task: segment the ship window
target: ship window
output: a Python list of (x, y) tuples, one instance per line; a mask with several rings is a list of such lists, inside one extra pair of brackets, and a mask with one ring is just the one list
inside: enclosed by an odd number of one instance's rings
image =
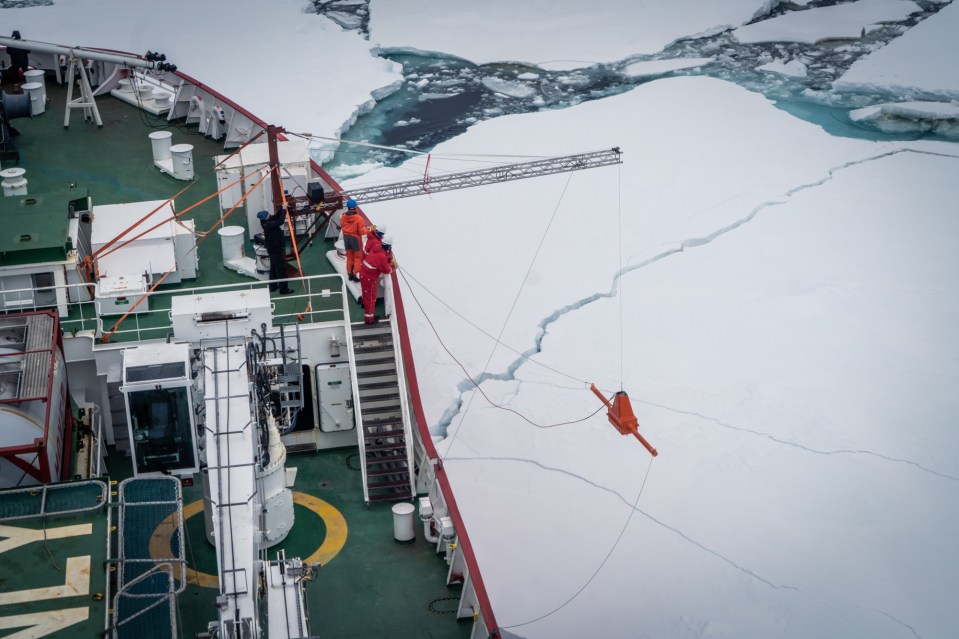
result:
[(190, 415), (188, 389), (184, 387), (130, 392), (128, 397), (137, 472), (174, 471), (178, 469), (189, 469), (194, 467), (194, 443)]
[(182, 379), (186, 377), (186, 368), (184, 362), (166, 362), (157, 364), (138, 366), (132, 366), (126, 369), (126, 381), (130, 383), (172, 379)]

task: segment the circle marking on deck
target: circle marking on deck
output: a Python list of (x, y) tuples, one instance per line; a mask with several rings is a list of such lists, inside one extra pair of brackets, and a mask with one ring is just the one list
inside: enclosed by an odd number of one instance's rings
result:
[[(346, 542), (348, 531), (347, 523), (341, 512), (326, 501), (312, 495), (292, 490), (293, 502), (307, 508), (323, 520), (326, 526), (326, 535), (322, 544), (310, 556), (303, 560), (305, 564), (317, 562), (324, 566), (341, 551)], [(149, 551), (151, 558), (160, 561), (173, 557), (171, 544), (173, 513), (158, 525), (151, 537)], [(188, 583), (202, 587), (219, 588), (218, 576), (203, 572), (187, 566)], [(203, 511), (203, 500), (197, 500), (183, 507), (183, 522)]]

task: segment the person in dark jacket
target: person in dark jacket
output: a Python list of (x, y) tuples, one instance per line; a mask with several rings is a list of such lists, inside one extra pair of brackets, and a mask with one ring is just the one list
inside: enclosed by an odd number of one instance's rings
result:
[[(28, 64), (29, 50), (13, 47), (8, 47), (6, 49), (11, 61), (11, 66), (7, 71), (8, 75), (8, 82), (14, 84), (22, 82), (24, 78), (23, 73), (28, 70)], [(19, 31), (13, 31), (11, 37), (15, 40), (20, 40), (21, 38)]]
[(270, 262), (269, 285), (270, 292), (279, 289), (280, 294), (289, 294), (294, 292), (287, 282), (278, 282), (287, 278), (285, 250), (285, 238), (282, 227), (286, 220), (286, 210), (281, 208), (273, 216), (269, 216), (268, 211), (260, 211), (257, 216), (261, 223), (264, 233), (264, 244), (267, 250)]

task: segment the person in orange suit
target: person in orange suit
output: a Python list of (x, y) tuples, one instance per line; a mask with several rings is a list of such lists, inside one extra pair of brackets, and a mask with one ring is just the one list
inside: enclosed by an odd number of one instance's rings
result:
[(392, 237), (384, 234), (380, 244), (374, 243), (362, 261), (360, 275), (364, 313), (364, 320), (366, 324), (376, 324), (379, 319), (375, 314), (375, 309), (379, 279), (381, 274), (390, 274), (393, 269), (386, 252), (392, 249)]
[(340, 222), (346, 255), (348, 280), (353, 281), (360, 281), (359, 276), (363, 259), (363, 238), (366, 234), (367, 230), (362, 216), (357, 213), (355, 200), (349, 199), (347, 203), (347, 210), (341, 217)]

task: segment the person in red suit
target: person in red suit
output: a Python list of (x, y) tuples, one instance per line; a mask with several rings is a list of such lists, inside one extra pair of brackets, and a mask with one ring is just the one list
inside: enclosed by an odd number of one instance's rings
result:
[[(387, 230), (385, 226), (371, 225), (366, 236), (366, 242), (364, 246), (364, 255), (374, 249), (373, 246), (378, 246), (382, 247), (382, 242), (381, 238), (385, 235)], [(388, 260), (392, 266), (396, 267), (396, 264), (391, 249), (383, 251), (387, 254)]]
[(360, 277), (362, 292), (362, 300), (364, 311), (364, 320), (366, 324), (376, 324), (379, 319), (375, 314), (375, 309), (379, 279), (381, 274), (390, 274), (393, 268), (386, 252), (391, 250), (392, 242), (391, 236), (385, 234), (381, 239), (381, 244), (374, 243), (363, 259), (361, 264)]

